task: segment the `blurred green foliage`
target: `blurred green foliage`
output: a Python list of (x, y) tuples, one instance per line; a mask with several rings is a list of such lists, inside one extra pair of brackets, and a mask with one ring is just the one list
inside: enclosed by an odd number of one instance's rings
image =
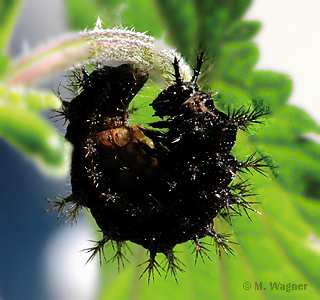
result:
[[(320, 282), (318, 274), (320, 259), (319, 193), (320, 175), (320, 146), (316, 142), (300, 135), (311, 132), (320, 135), (320, 127), (304, 111), (286, 103), (292, 91), (292, 82), (288, 76), (269, 71), (252, 70), (259, 58), (258, 46), (251, 41), (262, 26), (258, 21), (241, 21), (250, 4), (251, 0), (210, 0), (155, 0), (151, 1), (129, 0), (125, 3), (114, 0), (66, 0), (70, 29), (77, 30), (92, 27), (99, 14), (107, 28), (118, 25), (134, 27), (136, 31), (145, 32), (159, 39), (163, 37), (165, 43), (176, 48), (192, 65), (195, 58), (194, 51), (198, 52), (205, 49), (208, 59), (205, 65), (201, 84), (205, 85), (213, 92), (220, 92), (215, 99), (218, 107), (223, 110), (262, 105), (272, 112), (264, 124), (253, 126), (248, 133), (240, 134), (233, 152), (239, 160), (256, 151), (260, 155), (268, 155), (277, 169), (267, 177), (256, 174), (249, 176), (256, 194), (251, 200), (260, 203), (254, 206), (262, 215), (251, 213), (251, 221), (246, 217), (235, 217), (231, 225), (222, 220), (215, 220), (216, 232), (233, 233), (233, 240), (240, 245), (232, 245), (235, 251), (235, 258), (222, 255), (221, 259), (211, 252), (211, 260), (204, 264), (200, 261), (194, 267), (194, 258), (188, 245), (179, 245), (176, 250), (181, 252), (178, 257), (186, 264), (185, 273), (178, 275), (179, 285), (170, 276), (165, 280), (159, 278), (148, 286), (145, 278), (138, 280), (143, 268), (135, 266), (143, 260), (146, 251), (132, 244), (133, 255), (127, 255), (131, 262), (118, 274), (116, 264), (103, 264), (100, 299), (211, 299), (319, 299)], [(35, 154), (49, 165), (59, 165), (63, 151), (61, 147), (51, 148), (44, 139), (55, 130), (48, 125), (38, 128), (39, 117), (36, 113), (39, 109), (16, 107), (5, 98), (0, 98), (0, 134), (29, 154)], [(1, 44), (0, 71), (5, 70), (8, 64), (7, 45), (17, 13), (18, 1), (2, 1), (0, 20)], [(146, 87), (135, 101), (135, 106), (141, 106), (136, 115), (135, 122), (150, 123), (150, 108), (146, 104), (159, 90), (155, 87)], [(270, 282), (289, 284), (308, 284), (306, 289), (289, 291), (271, 289)], [(112, 257), (112, 247), (106, 247), (106, 257)], [(19, 119), (29, 117), (29, 121), (24, 124)], [(246, 289), (245, 283), (250, 283), (252, 288)], [(257, 288), (262, 281), (262, 289)]]
[(2, 0), (0, 3), (0, 135), (27, 155), (34, 160), (41, 169), (52, 176), (60, 176), (66, 172), (68, 160), (66, 156), (70, 155), (70, 147), (56, 130), (51, 126), (39, 115), (39, 111), (60, 107), (59, 100), (50, 92), (30, 89), (23, 86), (11, 86), (6, 82), (8, 75), (8, 70), (12, 62), (8, 52), (8, 48), (11, 36), (23, 3), (21, 0), (9, 1)]

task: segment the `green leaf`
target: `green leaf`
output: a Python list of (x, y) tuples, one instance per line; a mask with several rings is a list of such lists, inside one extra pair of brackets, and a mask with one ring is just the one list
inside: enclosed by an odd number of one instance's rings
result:
[[(147, 32), (147, 34), (152, 36), (157, 39), (161, 39), (166, 29), (163, 25), (159, 19), (157, 15), (157, 11), (152, 1), (136, 0), (128, 1), (120, 12), (119, 8), (117, 11), (118, 15), (118, 25), (121, 21), (122, 26), (128, 26), (129, 28), (133, 27), (136, 31), (141, 32)], [(143, 14), (143, 18), (139, 17)]]
[(260, 143), (259, 146), (270, 156), (277, 167), (278, 179), (282, 185), (286, 187), (286, 189), (304, 196), (308, 195), (309, 187), (307, 183), (311, 178), (320, 184), (320, 158), (315, 158), (305, 154), (303, 147), (297, 143), (287, 143), (265, 144)]
[(7, 54), (3, 53), (4, 52), (0, 50), (0, 76), (5, 72), (9, 65), (10, 61), (9, 56)]
[(307, 133), (315, 133), (320, 135), (320, 126), (307, 114), (302, 110), (296, 107), (290, 105), (286, 105), (276, 112), (274, 116), (265, 122), (264, 126), (261, 126), (260, 131), (254, 136), (250, 137), (252, 142), (270, 156), (277, 167), (278, 179), (281, 184), (286, 187), (287, 190), (305, 197), (316, 197), (320, 200), (320, 193), (318, 187), (320, 183), (320, 145), (312, 140), (300, 136)]
[(61, 101), (51, 92), (38, 90), (24, 87), (25, 86), (14, 86), (8, 87), (3, 84), (0, 84), (0, 103), (9, 103), (14, 105), (20, 108), (26, 108), (32, 110), (38, 111), (50, 109), (55, 108), (53, 109), (58, 109), (61, 105)]
[(204, 1), (199, 1), (195, 0), (194, 2), (195, 10), (197, 14), (198, 25), (197, 27), (198, 45), (206, 45), (214, 54), (218, 55), (220, 51), (220, 47), (222, 43), (221, 40), (224, 39), (228, 31), (233, 25), (236, 22), (241, 19), (244, 14), (252, 1), (250, 0), (238, 1), (226, 0)]
[[(320, 198), (319, 186), (320, 180), (320, 170), (319, 166), (320, 144), (300, 135), (310, 132), (320, 134), (319, 125), (300, 109), (286, 104), (292, 90), (292, 82), (288, 76), (269, 71), (253, 70), (259, 55), (256, 45), (250, 41), (260, 29), (260, 22), (240, 21), (251, 1), (217, 0), (213, 1), (197, 0), (152, 1), (130, 0), (122, 4), (115, 0), (80, 1), (68, 0), (68, 14), (74, 29), (92, 28), (97, 16), (101, 16), (107, 27), (112, 27), (120, 22), (131, 27), (135, 25), (136, 31), (147, 31), (159, 40), (166, 29), (165, 38), (189, 59), (192, 50), (207, 47), (209, 55), (215, 56), (215, 64), (209, 59), (202, 78), (217, 94), (214, 99), (217, 106), (226, 112), (230, 109), (261, 105), (267, 107), (273, 114), (262, 124), (249, 129), (248, 133), (239, 135), (233, 152), (239, 161), (256, 152), (256, 156), (267, 155), (277, 168), (278, 175), (275, 179), (271, 169), (266, 178), (254, 172), (252, 177), (243, 174), (244, 179), (249, 177), (255, 194), (249, 200), (257, 203), (253, 205), (261, 214), (250, 213), (251, 221), (245, 216), (233, 218), (232, 226), (220, 219), (215, 219), (215, 230), (220, 233), (232, 233), (232, 240), (240, 245), (230, 244), (235, 252), (235, 257), (222, 256), (220, 260), (213, 247), (209, 246), (211, 261), (207, 259), (205, 265), (199, 260), (196, 267), (188, 244), (178, 245), (175, 249), (179, 259), (186, 263), (186, 273), (178, 274), (178, 286), (170, 274), (166, 280), (156, 277), (156, 283), (148, 286), (146, 278), (138, 279), (145, 266), (135, 267), (146, 259), (145, 252), (141, 247), (132, 245), (133, 254), (126, 253), (131, 262), (118, 275), (117, 264), (103, 264), (100, 299), (163, 299), (169, 297), (175, 299), (320, 299), (319, 293), (318, 266), (320, 262), (320, 224), (319, 220)], [(42, 104), (39, 93), (31, 94), (29, 100), (27, 94), (1, 88), (0, 129), (1, 135), (38, 161), (53, 169), (61, 167), (65, 164), (63, 157), (67, 150), (55, 130), (31, 111), (43, 109), (56, 105), (53, 99), (46, 98)], [(132, 123), (146, 123), (153, 121), (151, 108), (148, 104), (160, 90), (156, 85), (143, 90), (131, 106), (138, 107)], [(299, 290), (271, 290), (270, 283), (283, 283), (287, 289), (289, 284), (301, 284), (305, 289)], [(7, 67), (8, 60), (5, 54), (1, 54), (0, 72)], [(108, 260), (112, 255), (112, 246), (105, 249)], [(245, 283), (251, 283), (251, 288), (247, 291)], [(45, 63), (38, 66), (45, 70)], [(2, 32), (6, 36), (10, 30)], [(4, 45), (8, 39), (3, 37)]]
[(36, 114), (26, 109), (17, 107), (16, 105), (4, 104), (0, 104), (0, 135), (36, 161), (40, 167), (50, 174), (53, 175), (59, 175), (64, 174), (68, 164), (68, 160), (66, 155), (70, 155), (70, 148), (69, 144), (65, 142), (61, 135), (51, 126)]
[[(102, 7), (95, 1), (77, 0), (66, 0), (67, 14), (68, 18), (67, 18), (69, 25), (70, 29), (81, 30), (88, 28), (93, 28), (98, 16), (105, 17), (102, 15), (104, 10), (100, 8)], [(85, 11), (87, 13), (82, 13)]]
[(276, 110), (282, 106), (287, 102), (292, 91), (292, 82), (288, 75), (281, 74), (276, 72), (259, 70), (260, 71), (253, 71), (251, 79), (252, 83), (252, 89), (250, 94), (252, 98), (259, 101), (265, 101), (269, 106), (271, 110)]
[[(318, 236), (320, 236), (320, 224), (319, 220), (320, 202), (318, 201), (312, 201), (309, 199), (295, 195), (291, 194), (291, 198), (293, 202), (298, 209), (301, 214), (310, 225), (315, 231)], [(312, 234), (310, 234), (310, 239), (315, 240), (315, 236), (312, 236)], [(320, 198), (320, 194), (318, 198), (319, 200)], [(318, 192), (319, 194), (319, 190), (318, 188)], [(318, 183), (317, 188), (319, 185)]]
[(320, 126), (306, 113), (301, 109), (291, 105), (285, 105), (276, 112), (274, 114), (272, 118), (269, 118), (259, 132), (256, 134), (255, 139), (256, 141), (260, 140), (274, 142), (274, 143), (278, 142), (284, 144), (284, 142), (290, 142), (294, 138), (306, 133), (315, 133), (320, 135)]
[[(139, 32), (146, 32), (150, 35), (160, 39), (164, 32), (164, 26), (163, 28), (157, 16), (156, 10), (151, 1), (135, 0), (128, 1), (120, 4), (119, 1), (102, 1), (94, 0), (89, 2), (82, 0), (78, 1), (74, 0), (67, 0), (67, 10), (71, 28), (77, 30), (82, 30), (86, 28), (93, 28), (98, 16), (103, 20), (104, 24), (107, 24), (107, 27), (111, 28), (115, 26), (119, 26), (133, 28)], [(138, 17), (143, 14), (143, 18)]]
[[(150, 122), (150, 118), (154, 113), (154, 111), (150, 104), (156, 97), (159, 93), (161, 91), (161, 87), (156, 85), (151, 85), (153, 86), (145, 86), (138, 94), (133, 100), (130, 104), (129, 110), (133, 111), (133, 112), (130, 117), (130, 123), (131, 125), (142, 124), (146, 125)], [(160, 118), (152, 118), (152, 121), (160, 121)]]
[(22, 8), (23, 1), (21, 0), (0, 0), (0, 43), (1, 55), (7, 54), (7, 48), (9, 44), (11, 36), (18, 17), (20, 12)]
[(247, 43), (243, 44), (234, 44), (228, 45), (224, 48), (219, 60), (213, 72), (213, 80), (222, 80), (227, 83), (233, 86), (237, 86), (247, 88), (248, 85), (247, 78), (258, 60), (259, 56), (258, 50), (255, 43)]
[(229, 44), (230, 43), (242, 43), (247, 42), (255, 36), (261, 28), (261, 23), (257, 21), (242, 21), (235, 23), (231, 26), (226, 34), (223, 38), (223, 43)]
[(252, 104), (252, 100), (247, 92), (240, 89), (240, 88), (236, 87), (232, 87), (223, 82), (217, 82), (212, 85), (212, 92), (214, 93), (218, 93), (216, 97), (214, 99), (217, 106), (225, 112), (227, 112), (228, 108), (232, 110), (240, 109), (242, 107), (248, 107)]
[(175, 0), (166, 0), (164, 1), (160, 0), (155, 1), (159, 18), (163, 22), (166, 33), (169, 37), (169, 41), (171, 42), (172, 46), (177, 47), (182, 54), (188, 57), (195, 46), (196, 41), (195, 38), (195, 29), (196, 25), (195, 20), (195, 14), (192, 1), (190, 0), (183, 1)]

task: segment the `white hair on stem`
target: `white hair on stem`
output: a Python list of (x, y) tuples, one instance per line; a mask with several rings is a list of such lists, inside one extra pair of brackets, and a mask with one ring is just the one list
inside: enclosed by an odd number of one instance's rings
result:
[(52, 73), (63, 72), (67, 69), (71, 70), (73, 69), (92, 64), (98, 64), (114, 66), (126, 63), (132, 64), (133, 68), (136, 72), (140, 72), (149, 73), (152, 80), (162, 80), (168, 85), (172, 84), (174, 79), (172, 75), (174, 72), (172, 64), (176, 56), (180, 65), (181, 76), (184, 81), (189, 81), (192, 76), (192, 70), (178, 52), (163, 43), (144, 33), (136, 32), (132, 29), (117, 27), (110, 29), (103, 29), (101, 20), (99, 16), (93, 29), (77, 33), (68, 34), (55, 40), (16, 60), (3, 78), (8, 84), (15, 85), (31, 85), (52, 76)]

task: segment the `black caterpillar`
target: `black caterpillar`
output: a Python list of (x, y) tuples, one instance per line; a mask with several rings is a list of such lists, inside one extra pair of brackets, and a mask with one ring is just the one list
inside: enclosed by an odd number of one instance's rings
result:
[[(162, 120), (149, 124), (150, 130), (138, 125), (133, 126), (129, 125), (128, 105), (148, 80), (148, 73), (134, 71), (131, 65), (125, 64), (117, 67), (97, 66), (89, 75), (84, 68), (75, 72), (76, 86), (80, 93), (70, 102), (62, 100), (63, 107), (61, 113), (69, 122), (65, 137), (73, 146), (71, 173), (72, 194), (68, 197), (49, 201), (59, 210), (58, 214), (67, 213), (67, 219), (75, 220), (78, 212), (83, 207), (89, 209), (103, 235), (102, 239), (93, 247), (85, 250), (92, 253), (89, 261), (97, 254), (104, 257), (103, 246), (110, 241), (116, 252), (112, 260), (118, 259), (118, 267), (124, 264), (125, 257), (123, 251), (127, 240), (144, 247), (149, 253), (149, 258), (146, 262), (147, 266), (142, 275), (147, 272), (149, 281), (150, 277), (154, 278), (154, 270), (160, 274), (160, 270), (164, 268), (176, 277), (177, 270), (182, 271), (182, 262), (175, 256), (174, 247), (190, 240), (194, 242), (196, 258), (208, 256), (206, 246), (199, 240), (207, 236), (212, 237), (220, 254), (221, 250), (232, 254), (227, 234), (218, 234), (213, 230), (214, 218), (219, 215), (230, 217), (232, 212), (238, 214), (249, 209), (255, 211), (244, 198), (252, 195), (246, 180), (231, 184), (237, 173), (254, 169), (261, 173), (268, 165), (263, 163), (264, 158), (255, 159), (253, 154), (245, 162), (238, 162), (231, 152), (235, 143), (238, 129), (246, 130), (251, 123), (258, 123), (266, 113), (263, 108), (241, 109), (226, 114), (215, 108), (212, 94), (199, 92), (197, 81), (203, 61), (203, 52), (198, 58), (193, 77), (190, 82), (183, 82), (180, 75), (178, 59), (173, 60), (175, 82), (160, 93), (151, 104), (155, 112)], [(157, 253), (163, 253), (167, 259), (163, 267), (156, 260)]]

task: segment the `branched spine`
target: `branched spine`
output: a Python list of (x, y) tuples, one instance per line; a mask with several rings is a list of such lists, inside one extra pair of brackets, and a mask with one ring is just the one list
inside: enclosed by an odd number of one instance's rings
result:
[[(67, 223), (70, 219), (72, 225), (77, 222), (78, 215), (81, 210), (83, 207), (78, 200), (75, 199), (73, 195), (70, 196), (66, 198), (59, 196), (55, 200), (51, 199), (47, 199), (48, 202), (52, 204), (52, 207), (48, 208), (45, 212), (46, 212), (57, 209), (58, 213), (57, 218), (59, 218), (63, 215), (65, 215), (65, 221), (63, 222)], [(66, 207), (69, 206), (68, 208)]]

